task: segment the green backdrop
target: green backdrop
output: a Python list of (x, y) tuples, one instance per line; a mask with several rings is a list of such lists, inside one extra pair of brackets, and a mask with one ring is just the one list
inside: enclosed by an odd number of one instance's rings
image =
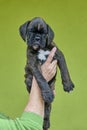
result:
[(65, 55), (68, 66), (72, 79), (75, 84), (75, 88), (73, 92), (69, 94), (64, 92), (62, 88), (61, 82), (60, 73), (58, 72), (56, 84), (56, 97), (54, 102), (52, 111), (51, 116), (51, 126), (50, 130), (87, 130), (87, 74), (87, 20), (87, 0), (0, 0), (0, 111), (3, 112), (13, 118), (20, 115), (23, 111), (28, 99), (28, 94), (25, 87), (24, 80), (24, 68), (26, 61), (26, 45), (20, 37), (18, 29), (21, 24), (30, 19), (37, 16), (43, 17), (47, 23), (51, 26), (55, 33), (55, 38), (54, 40), (58, 46), (63, 52)]

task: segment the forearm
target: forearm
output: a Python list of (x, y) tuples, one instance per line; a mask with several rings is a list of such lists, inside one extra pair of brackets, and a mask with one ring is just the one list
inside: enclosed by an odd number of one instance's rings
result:
[(33, 112), (40, 115), (40, 116), (44, 117), (44, 102), (41, 95), (41, 91), (35, 79), (36, 78), (33, 78), (32, 87), (30, 95), (27, 106), (26, 106), (24, 111), (29, 112)]

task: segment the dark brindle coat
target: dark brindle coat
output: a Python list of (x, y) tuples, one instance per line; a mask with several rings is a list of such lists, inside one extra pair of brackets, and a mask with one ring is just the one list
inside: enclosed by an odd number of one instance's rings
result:
[[(32, 81), (32, 77), (35, 76), (36, 79), (39, 86), (40, 87), (42, 96), (45, 102), (45, 111), (44, 122), (43, 129), (46, 130), (50, 127), (50, 120), (51, 102), (52, 102), (54, 98), (53, 91), (55, 84), (55, 80), (56, 74), (54, 77), (51, 81), (47, 82), (42, 75), (41, 70), (40, 68), (42, 64), (46, 61), (46, 59), (49, 54), (51, 50), (55, 45), (53, 41), (54, 36), (54, 32), (52, 30), (49, 26), (49, 25), (45, 23), (45, 21), (41, 18), (37, 17), (39, 18), (35, 18), (30, 21), (28, 21), (22, 25), (21, 25), (19, 30), (20, 32), (20, 34), (23, 40), (26, 41), (27, 45), (27, 61), (25, 69), (25, 81), (27, 88), (27, 89), (30, 93)], [(54, 60), (55, 58), (58, 62), (58, 65), (60, 70), (62, 82), (64, 90), (65, 91), (69, 92), (73, 90), (74, 86), (74, 85), (71, 80), (67, 67), (63, 53), (57, 48), (56, 55), (55, 53)]]

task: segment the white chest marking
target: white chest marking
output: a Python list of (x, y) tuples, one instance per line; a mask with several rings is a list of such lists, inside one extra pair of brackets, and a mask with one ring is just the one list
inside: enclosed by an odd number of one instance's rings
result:
[(49, 50), (43, 51), (45, 50), (40, 49), (38, 52), (38, 59), (42, 61), (42, 60), (45, 61), (50, 52)]

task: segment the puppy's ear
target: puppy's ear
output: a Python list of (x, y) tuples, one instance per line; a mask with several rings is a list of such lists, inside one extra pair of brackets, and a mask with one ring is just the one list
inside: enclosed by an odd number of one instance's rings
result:
[(24, 41), (26, 41), (26, 38), (27, 28), (30, 22), (31, 21), (28, 21), (26, 22), (22, 25), (19, 27), (19, 31), (21, 36)]
[(54, 37), (54, 33), (49, 25), (47, 25), (48, 35), (47, 40), (48, 44), (47, 42), (48, 45), (52, 42)]

